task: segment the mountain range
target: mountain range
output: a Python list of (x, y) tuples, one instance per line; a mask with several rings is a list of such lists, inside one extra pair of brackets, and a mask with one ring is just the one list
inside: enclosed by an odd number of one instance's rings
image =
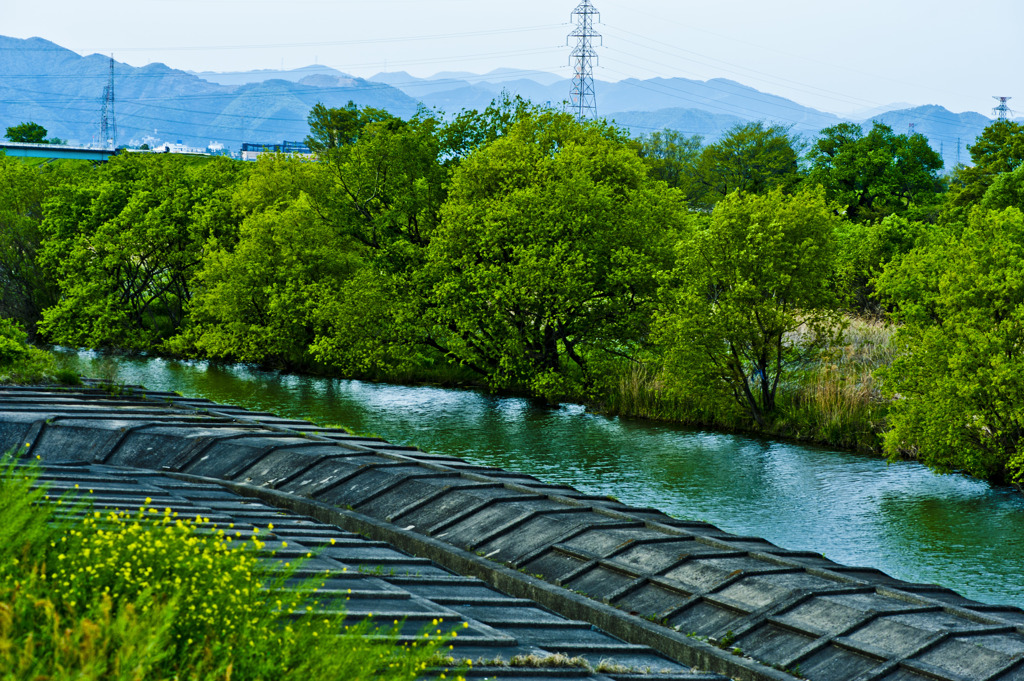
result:
[[(237, 150), (243, 142), (266, 143), (304, 139), (308, 131), (307, 114), (315, 103), (342, 107), (348, 102), (385, 109), (398, 116), (409, 117), (421, 106), (449, 113), (482, 108), (505, 92), (539, 103), (559, 106), (568, 98), (571, 82), (552, 73), (503, 69), (481, 75), (464, 72), (446, 72), (424, 79), (402, 72), (380, 73), (365, 80), (319, 64), (291, 70), (263, 70), (239, 72), (185, 72), (157, 63), (138, 68), (114, 61), (117, 137), (119, 144), (178, 142), (203, 149), (213, 143)], [(711, 141), (736, 124), (758, 120), (790, 126), (793, 132), (810, 139), (823, 128), (848, 120), (727, 79), (652, 78), (595, 83), (598, 113), (638, 135), (668, 128)], [(21, 39), (0, 36), (0, 128), (31, 120), (46, 127), (50, 135), (87, 145), (98, 137), (104, 86), (109, 82), (111, 58), (98, 55), (83, 56), (41, 38)], [(868, 112), (852, 121), (870, 127), (872, 120), (882, 121), (900, 133), (909, 131), (911, 123), (945, 157), (947, 167), (968, 159), (965, 148), (992, 120), (974, 112), (956, 114), (938, 106), (895, 106)]]

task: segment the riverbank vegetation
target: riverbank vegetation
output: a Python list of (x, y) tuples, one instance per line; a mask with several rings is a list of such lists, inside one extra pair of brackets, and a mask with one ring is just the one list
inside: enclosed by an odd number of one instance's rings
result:
[(942, 160), (922, 136), (840, 123), (805, 141), (778, 125), (740, 124), (712, 144), (666, 130), (636, 140), (604, 121), (578, 121), (562, 112), (508, 99), (449, 118), (425, 110), (406, 121), (374, 109), (314, 107), (309, 119), (315, 160), (266, 154), (255, 163), (128, 153), (96, 168), (68, 164), (34, 170), (0, 157), (0, 178), (13, 189), (0, 202), (0, 283), (0, 316), (17, 318), (41, 340), (77, 346), (145, 350), (346, 376), (468, 384), (587, 404), (610, 413), (747, 430), (920, 459), (941, 470), (962, 470), (989, 479), (1014, 480), (1024, 472), (1018, 348), (1024, 289), (1016, 264), (1024, 195), (1024, 127), (998, 120), (971, 146), (972, 164), (941, 174)]
[(45, 488), (36, 484), (38, 469), (9, 455), (0, 457), (0, 663), (0, 676), (6, 679), (43, 679), (120, 680), (193, 678), (230, 680), (336, 678), (353, 679), (402, 679), (443, 678), (449, 635), (429, 636), (410, 646), (397, 643), (397, 628), (378, 630), (369, 620), (347, 627), (337, 607), (322, 613), (313, 584), (294, 590), (284, 588), (285, 576), (275, 577), (261, 568), (259, 532), (247, 540), (208, 526), (203, 518), (180, 518), (169, 510), (144, 506), (135, 513), (91, 510), (83, 498), (50, 498)]

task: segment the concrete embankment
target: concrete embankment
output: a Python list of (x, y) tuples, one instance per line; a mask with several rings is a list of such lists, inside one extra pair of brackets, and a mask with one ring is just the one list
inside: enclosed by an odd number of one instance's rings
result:
[(154, 471), (169, 478), (209, 484), (385, 543), (502, 591), (502, 598), (528, 599), (577, 622), (588, 623), (633, 645), (653, 649), (677, 662), (743, 679), (897, 680), (1024, 680), (1024, 610), (969, 601), (947, 588), (902, 582), (873, 569), (842, 566), (813, 553), (788, 551), (759, 538), (733, 536), (707, 523), (680, 521), (655, 510), (630, 507), (610, 499), (589, 497), (569, 487), (544, 484), (534, 478), (296, 421), (164, 393), (132, 391), (116, 396), (98, 389), (66, 391), (31, 388), (0, 388), (0, 449), (27, 443), (48, 464), (113, 467), (119, 470)]

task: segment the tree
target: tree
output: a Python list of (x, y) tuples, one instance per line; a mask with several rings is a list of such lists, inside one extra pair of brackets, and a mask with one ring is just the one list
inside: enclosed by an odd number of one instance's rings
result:
[(334, 136), (335, 141), (350, 140), (337, 146), (329, 146), (331, 135), (319, 155), (326, 171), (321, 178), (321, 185), (310, 193), (313, 207), (328, 225), (350, 236), (382, 256), (389, 254), (399, 256), (395, 251), (409, 252), (404, 246), (422, 247), (427, 243), (436, 222), (438, 209), (444, 198), (444, 180), (447, 174), (440, 162), (441, 151), (437, 135), (438, 121), (432, 117), (418, 114), (407, 122), (371, 109), (367, 112), (325, 110), (321, 118), (338, 123)]
[(439, 221), (438, 213), (446, 195), (447, 170), (443, 162), (450, 155), (442, 138), (442, 124), (423, 109), (407, 121), (370, 109), (359, 110), (352, 106), (342, 110), (325, 109), (313, 112), (333, 134), (320, 133), (326, 140), (319, 152), (321, 162), (304, 189), (321, 225), (337, 244), (346, 244), (338, 256), (357, 258), (361, 264), (335, 283), (339, 288), (336, 295), (322, 297), (315, 311), (316, 334), (310, 347), (316, 360), (351, 374), (398, 370), (421, 360), (424, 349), (436, 359), (441, 351), (429, 334), (424, 308), (427, 295), (421, 272), (429, 243)]
[(500, 137), (467, 157), (452, 174), (449, 198), (442, 208), (441, 222), (428, 247), (427, 276), (431, 283), (430, 311), (439, 345), (460, 362), (478, 372), (494, 387), (524, 389), (551, 398), (584, 393), (594, 385), (593, 358), (604, 353), (627, 354), (646, 338), (656, 290), (655, 274), (662, 267), (667, 241), (682, 221), (682, 197), (648, 176), (646, 167), (615, 130), (599, 123), (578, 122), (568, 114), (547, 111), (523, 115)]
[(836, 270), (838, 290), (853, 309), (864, 312), (880, 313), (879, 304), (874, 286), (874, 279), (889, 262), (912, 250), (925, 235), (935, 227), (897, 215), (891, 215), (877, 221), (863, 222), (842, 221), (836, 231), (837, 243)]
[(192, 296), (193, 277), (200, 262), (208, 238), (233, 239), (238, 223), (230, 202), (231, 190), (245, 167), (224, 158), (195, 160), (170, 155), (133, 154), (114, 158), (85, 181), (59, 186), (45, 203), (42, 227), (44, 238), (39, 259), (60, 286), (60, 300), (44, 312), (40, 330), (53, 341), (79, 346), (111, 346), (133, 349), (152, 349), (180, 330)]
[(320, 103), (313, 106), (307, 119), (310, 127), (310, 133), (305, 140), (309, 149), (319, 154), (355, 143), (363, 130), (369, 123), (379, 122), (390, 123), (397, 126), (401, 120), (384, 110), (368, 107), (360, 108), (350, 100), (344, 108), (329, 108)]
[(982, 199), (989, 188), (1000, 174), (1013, 172), (1024, 163), (1024, 125), (1001, 118), (989, 125), (968, 149), (973, 166), (958, 166), (953, 173), (950, 182), (950, 192), (949, 203), (954, 217), (964, 217), (967, 209)]
[(788, 127), (779, 125), (767, 126), (761, 122), (734, 125), (719, 141), (704, 148), (696, 164), (692, 181), (681, 185), (692, 205), (709, 210), (720, 200), (734, 191), (758, 194), (766, 193), (777, 188), (786, 191), (792, 191), (801, 180), (799, 172), (799, 150), (802, 145), (799, 138), (791, 135)]
[(1010, 171), (997, 174), (993, 177), (989, 186), (977, 204), (985, 210), (1001, 210), (1012, 206), (1024, 210), (1024, 163)]
[(706, 224), (676, 244), (676, 266), (663, 289), (665, 301), (658, 323), (660, 341), (664, 344), (667, 365), (681, 380), (697, 390), (725, 390), (759, 426), (765, 426), (776, 408), (778, 388), (785, 383), (788, 372), (802, 364), (834, 338), (837, 327), (836, 295), (824, 284), (833, 272), (834, 235), (839, 219), (821, 191), (805, 190), (790, 196), (778, 188), (765, 195), (747, 195), (734, 192), (718, 203)]
[(43, 202), (53, 187), (63, 182), (75, 181), (82, 169), (82, 164), (71, 162), (47, 164), (41, 167), (32, 167), (11, 158), (0, 155), (0, 317), (14, 317), (33, 333), (43, 309), (56, 302), (57, 290), (54, 282), (37, 260), (42, 238)]
[(1021, 481), (1024, 476), (1024, 357), (1020, 354), (1024, 338), (1024, 213), (1013, 207), (1001, 211), (973, 208), (962, 231), (951, 230), (890, 264), (876, 282), (880, 291), (896, 308), (899, 325), (894, 341), (899, 354), (890, 367), (881, 372), (885, 392), (892, 400), (889, 412), (890, 429), (884, 443), (890, 457), (908, 451), (933, 468), (946, 472), (960, 470), (982, 478)]
[(876, 122), (866, 136), (859, 125), (844, 123), (822, 130), (808, 155), (810, 166), (807, 181), (824, 187), (828, 199), (845, 206), (847, 216), (853, 221), (870, 221), (894, 214), (906, 214), (910, 209), (935, 204), (943, 188), (938, 173), (943, 166), (942, 157), (931, 149), (923, 135), (896, 135), (889, 126)]
[(665, 130), (652, 133), (632, 142), (639, 156), (647, 162), (651, 176), (666, 183), (670, 186), (685, 189), (693, 182), (703, 146), (703, 138), (698, 135), (687, 137), (673, 130)]
[(447, 168), (452, 168), (463, 160), (470, 154), (502, 136), (518, 121), (528, 116), (542, 114), (545, 109), (532, 104), (518, 95), (512, 96), (504, 89), (500, 96), (494, 100), (481, 113), (474, 109), (462, 111), (438, 131), (444, 158), (441, 160)]
[(31, 143), (47, 143), (46, 137), (47, 133), (47, 128), (33, 122), (27, 122), (6, 128), (5, 138), (12, 142)]
[(352, 244), (344, 237), (325, 227), (309, 204), (308, 196), (303, 189), (320, 169), (306, 161), (277, 154), (264, 154), (258, 159), (245, 182), (238, 184), (232, 202), (245, 213), (237, 240), (209, 240), (206, 246), (202, 264), (193, 281), (195, 292), (190, 309), (190, 325), (171, 344), (179, 352), (292, 368), (308, 367), (312, 362), (310, 347), (317, 338), (319, 308), (341, 295), (341, 286), (360, 263)]

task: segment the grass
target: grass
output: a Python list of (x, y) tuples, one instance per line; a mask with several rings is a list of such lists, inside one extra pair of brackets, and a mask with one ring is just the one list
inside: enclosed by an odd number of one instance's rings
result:
[(829, 349), (821, 360), (797, 375), (793, 388), (784, 394), (774, 426), (779, 433), (800, 439), (815, 441), (852, 449), (881, 452), (881, 433), (885, 430), (888, 405), (873, 374), (880, 367), (890, 365), (896, 353), (891, 341), (894, 330), (891, 325), (872, 320), (851, 319), (841, 344)]
[(609, 383), (606, 400), (599, 406), (606, 413), (730, 430), (750, 431), (861, 451), (881, 452), (881, 434), (886, 428), (887, 402), (883, 399), (873, 374), (876, 369), (891, 363), (895, 352), (891, 342), (892, 326), (876, 320), (851, 318), (841, 343), (827, 349), (817, 361), (791, 374), (787, 383), (779, 387), (776, 415), (762, 430), (742, 411), (731, 397), (710, 388), (696, 392), (683, 391), (655, 356), (646, 362), (634, 362), (620, 366)]
[(443, 674), (437, 669), (450, 636), (425, 635), (412, 645), (397, 644), (398, 628), (380, 629), (370, 619), (345, 628), (343, 608), (329, 607), (326, 614), (317, 610), (313, 588), (284, 589), (287, 574), (270, 575), (260, 566), (258, 534), (247, 540), (224, 531), (210, 531), (202, 518), (183, 519), (147, 504), (132, 514), (94, 511), (71, 498), (50, 499), (36, 483), (37, 469), (7, 454), (0, 468), (0, 679), (158, 680), (167, 679), (299, 679), (322, 678), (410, 680)]

